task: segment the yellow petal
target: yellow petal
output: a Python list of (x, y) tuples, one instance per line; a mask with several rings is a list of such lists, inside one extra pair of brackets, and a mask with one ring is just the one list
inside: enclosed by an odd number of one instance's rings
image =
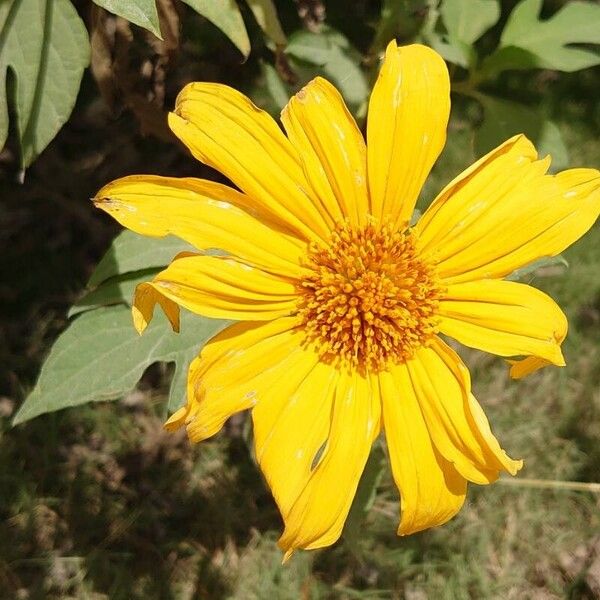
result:
[[(152, 287), (156, 292), (190, 311), (209, 317), (239, 320), (269, 320), (289, 315), (296, 310), (296, 285), (290, 280), (273, 275), (229, 258), (199, 255), (188, 255), (176, 259), (150, 282), (138, 285), (134, 298), (134, 305), (143, 315), (153, 315), (147, 303), (157, 301), (157, 296), (147, 289)], [(147, 319), (143, 324), (142, 330), (148, 323)]]
[(315, 356), (306, 351), (300, 360), (288, 361), (286, 367), (280, 370), (282, 377), (273, 387), (271, 396), (262, 400), (252, 409), (255, 454), (285, 521), (293, 504), (309, 479), (314, 462), (328, 435), (331, 421), (331, 410), (338, 374), (336, 370), (322, 362), (317, 363)]
[(270, 219), (268, 214), (261, 214), (248, 197), (227, 186), (210, 181), (191, 178), (171, 178), (155, 176), (129, 176), (109, 183), (98, 192), (94, 203), (124, 226), (139, 234), (160, 237), (173, 234), (201, 249), (220, 249), (272, 272), (295, 275), (302, 271), (298, 265), (306, 244), (284, 232)]
[(160, 305), (168, 319), (174, 331), (179, 333), (180, 323), (180, 315), (179, 306), (173, 301), (163, 295), (150, 285), (142, 284), (136, 288), (132, 305), (132, 315), (135, 328), (141, 335), (153, 318), (154, 308), (157, 303)]
[(359, 375), (342, 372), (335, 392), (329, 436), (322, 454), (307, 483), (290, 510), (285, 521), (285, 530), (278, 543), (285, 553), (284, 561), (298, 548), (311, 549), (327, 546), (333, 543), (339, 538), (373, 442), (380, 429), (380, 398), (376, 379), (368, 379)]
[(565, 315), (554, 301), (544, 293), (530, 286), (517, 282), (497, 280), (482, 280), (450, 285), (439, 304), (440, 331), (468, 346), (502, 356), (535, 356), (562, 367), (564, 362), (560, 346), (566, 335), (568, 325)]
[(279, 386), (295, 378), (299, 372), (306, 375), (316, 363), (316, 359), (300, 346), (301, 334), (295, 329), (296, 321), (290, 318), (282, 318), (267, 323), (245, 322), (237, 323), (220, 332), (205, 345), (200, 354), (190, 365), (187, 390), (187, 406), (174, 414), (165, 425), (170, 430), (186, 424), (188, 435), (193, 442), (199, 442), (217, 433), (232, 414), (248, 409), (260, 402), (268, 400), (279, 391)]
[(531, 356), (520, 360), (508, 360), (510, 367), (510, 376), (514, 379), (520, 379), (540, 369), (550, 365), (552, 363), (546, 360), (536, 357)]
[(461, 509), (466, 496), (467, 482), (457, 471), (452, 464), (442, 457), (433, 444), (407, 369), (405, 365), (398, 365), (389, 372), (384, 371), (379, 374), (382, 402), (382, 418), (393, 475), (401, 496), (401, 519), (397, 534), (407, 535), (446, 523)]
[(600, 213), (600, 172), (592, 169), (573, 169), (554, 176), (546, 175), (549, 159), (536, 161), (536, 153), (531, 143), (523, 136), (516, 136), (489, 153), (447, 186), (432, 204), (415, 227), (423, 254), (428, 255), (438, 264), (438, 273), (450, 283), (502, 277), (516, 269), (543, 257), (555, 256), (583, 235), (593, 224)]
[(282, 113), (282, 121), (289, 137), (301, 158), (305, 174), (322, 206), (331, 226), (347, 216), (353, 225), (364, 224), (368, 211), (368, 203), (366, 181), (366, 147), (361, 133), (338, 91), (327, 81), (319, 77), (312, 81), (293, 97)]
[(261, 211), (271, 214), (273, 218), (308, 240), (317, 236), (326, 237), (329, 229), (314, 200), (309, 197), (309, 187), (304, 176), (301, 163), (296, 151), (275, 122), (267, 113), (259, 109), (245, 96), (236, 90), (222, 84), (197, 82), (187, 85), (178, 96), (174, 113), (169, 114), (169, 124), (174, 133), (185, 143), (195, 157), (223, 173), (237, 186), (252, 198)]
[(489, 483), (497, 479), (500, 470), (506, 470), (513, 474), (520, 469), (522, 463), (508, 458), (490, 431), (482, 411), (471, 394), (469, 373), (457, 354), (437, 337), (429, 347), (422, 348), (416, 352), (414, 358), (405, 364), (426, 424), (434, 444), (441, 455), (453, 464), (459, 473), (470, 481), (481, 484)]
[(447, 68), (442, 58), (430, 48), (417, 44), (398, 48), (393, 40), (387, 47), (385, 59), (370, 99), (367, 128), (368, 181), (371, 201), (371, 211), (374, 216), (400, 224), (409, 221), (422, 186), (445, 143), (450, 107), (450, 84)]

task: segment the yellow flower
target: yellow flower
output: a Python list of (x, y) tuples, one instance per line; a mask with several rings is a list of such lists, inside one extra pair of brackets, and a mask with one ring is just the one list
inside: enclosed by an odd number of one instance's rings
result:
[[(211, 181), (147, 176), (126, 177), (104, 186), (95, 203), (130, 230), (149, 236), (176, 235), (197, 247), (201, 252), (179, 254), (165, 270), (136, 289), (133, 311), (135, 326), (142, 333), (158, 302), (177, 330), (180, 306), (203, 316), (239, 320), (210, 340), (190, 366), (187, 404), (167, 421), (168, 430), (185, 425), (194, 443), (216, 434), (231, 414), (251, 409), (256, 456), (286, 525), (279, 543), (288, 558), (295, 549), (325, 547), (338, 540), (374, 439), (384, 430), (394, 479), (401, 493), (400, 536), (447, 522), (463, 505), (468, 481), (487, 485), (503, 470), (514, 475), (522, 466), (503, 452), (471, 390), (468, 369), (437, 333), (453, 337), (462, 344), (515, 360), (510, 373), (518, 378), (546, 364), (565, 365), (560, 346), (567, 333), (567, 319), (551, 298), (530, 286), (503, 279), (512, 271), (539, 258), (557, 255), (592, 227), (600, 211), (600, 172), (579, 168), (548, 176), (549, 157), (538, 161), (534, 147), (522, 134), (504, 142), (447, 185), (414, 227), (407, 225), (424, 181), (444, 145), (450, 108), (449, 76), (444, 61), (431, 49), (418, 45), (398, 48), (391, 42), (370, 100), (366, 143), (335, 87), (318, 77), (291, 99), (281, 115), (286, 137), (274, 120), (235, 89), (215, 83), (192, 83), (184, 88), (169, 119), (170, 127), (199, 160), (219, 170), (242, 191)], [(227, 256), (210, 256), (201, 250), (221, 248)]]

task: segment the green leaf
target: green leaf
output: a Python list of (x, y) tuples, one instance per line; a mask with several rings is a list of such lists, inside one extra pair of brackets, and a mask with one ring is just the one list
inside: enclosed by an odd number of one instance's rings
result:
[(440, 34), (433, 32), (425, 35), (425, 42), (429, 45), (447, 61), (458, 65), (467, 68), (473, 63), (476, 56), (472, 46), (457, 40), (445, 41)]
[(440, 8), (440, 12), (449, 37), (450, 42), (456, 41), (470, 46), (498, 21), (500, 14), (500, 8), (497, 0), (443, 0)]
[(268, 63), (261, 61), (261, 67), (265, 82), (265, 86), (271, 100), (274, 105), (274, 113), (280, 113), (289, 100), (290, 94), (285, 84), (274, 67)]
[(103, 306), (118, 304), (124, 304), (131, 305), (135, 288), (142, 283), (151, 280), (159, 271), (159, 269), (145, 269), (147, 270), (136, 271), (117, 277), (113, 277), (96, 288), (88, 292), (81, 298), (70, 308), (67, 316), (70, 318), (80, 313)]
[(238, 48), (246, 59), (250, 52), (250, 42), (247, 32), (239, 7), (234, 0), (183, 0), (185, 3), (212, 23), (224, 33), (234, 44)]
[(333, 83), (339, 89), (350, 109), (356, 112), (367, 100), (369, 89), (363, 72), (360, 67), (361, 55), (356, 51), (342, 34), (330, 28), (323, 28), (322, 32), (318, 34), (303, 30), (296, 32), (290, 36), (289, 42), (285, 51), (288, 56), (298, 59), (303, 62), (294, 62), (292, 66), (303, 81), (307, 81), (318, 75), (322, 75)]
[[(600, 4), (576, 1), (566, 3), (564, 7), (546, 21), (539, 21), (539, 14), (542, 7), (542, 0), (523, 0), (515, 8), (510, 15), (501, 37), (500, 48), (515, 46), (533, 55), (536, 67), (568, 71), (574, 71), (600, 64), (600, 54), (591, 50), (569, 46), (571, 44), (600, 44)], [(526, 63), (522, 68), (530, 68)], [(510, 68), (519, 68), (517, 65)]]
[(322, 66), (326, 64), (330, 59), (333, 45), (327, 35), (321, 35), (304, 30), (298, 30), (290, 36), (285, 53), (313, 65)]
[(19, 424), (42, 414), (93, 401), (113, 400), (132, 390), (147, 367), (156, 362), (175, 362), (175, 371), (171, 384), (169, 403), (169, 411), (175, 411), (184, 402), (187, 367), (205, 341), (225, 327), (226, 321), (207, 319), (185, 312), (181, 313), (181, 334), (172, 332), (164, 316), (157, 314), (155, 319), (141, 337), (134, 331), (129, 307), (115, 306), (90, 311), (82, 314), (59, 336), (42, 368), (36, 385), (15, 416), (13, 424)]
[(86, 28), (69, 0), (6, 0), (0, 3), (0, 148), (4, 146), (8, 133), (7, 73), (9, 69), (14, 77), (16, 128), (21, 147), (21, 163), (23, 168), (28, 167), (54, 137), (69, 117), (75, 103), (83, 72), (89, 61), (90, 48)]
[(263, 31), (276, 45), (283, 46), (287, 43), (286, 37), (283, 31), (279, 20), (277, 14), (275, 6), (272, 0), (246, 0), (257, 22)]
[(130, 22), (148, 30), (160, 39), (162, 39), (155, 0), (93, 0), (95, 4), (118, 16), (122, 17)]
[(484, 108), (484, 119), (480, 128), (475, 134), (475, 147), (477, 155), (483, 155), (513, 135), (523, 133), (534, 143), (541, 157), (549, 153), (552, 157), (552, 170), (556, 171), (569, 167), (569, 159), (568, 152), (559, 129), (555, 123), (545, 118), (541, 112), (511, 101), (478, 94), (477, 98), (482, 104)]
[(116, 237), (108, 250), (99, 263), (88, 282), (88, 287), (93, 288), (109, 278), (131, 272), (147, 269), (155, 269), (163, 267), (169, 264), (176, 254), (183, 251), (192, 251), (199, 252), (196, 248), (171, 235), (163, 238), (151, 238), (125, 230)]

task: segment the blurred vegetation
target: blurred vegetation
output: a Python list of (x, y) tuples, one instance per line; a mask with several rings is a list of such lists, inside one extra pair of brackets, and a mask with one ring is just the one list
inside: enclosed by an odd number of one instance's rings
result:
[[(360, 528), (348, 531), (333, 549), (297, 555), (284, 569), (275, 542), (281, 529), (280, 516), (246, 446), (243, 420), (233, 420), (216, 439), (191, 448), (182, 435), (168, 435), (161, 430), (173, 367), (164, 363), (149, 365), (137, 387), (128, 382), (116, 403), (99, 402), (44, 415), (11, 429), (11, 420), (32, 389), (51, 346), (68, 325), (71, 305), (91, 307), (89, 279), (119, 228), (93, 209), (88, 200), (107, 180), (138, 172), (220, 179), (220, 175), (192, 160), (166, 129), (165, 116), (180, 88), (190, 80), (223, 81), (249, 94), (255, 102), (276, 115), (289, 95), (318, 73), (338, 84), (360, 124), (382, 50), (393, 36), (402, 44), (418, 39), (435, 47), (449, 60), (454, 90), (448, 145), (425, 187), (419, 208), (424, 208), (442, 186), (497, 140), (523, 128), (563, 166), (598, 166), (600, 158), (600, 82), (592, 12), (567, 37), (549, 36), (562, 47), (539, 57), (534, 42), (517, 52), (502, 50), (515, 1), (478, 0), (478, 10), (469, 12), (468, 26), (455, 16), (474, 4), (457, 1), (371, 0), (279, 0), (273, 4), (282, 31), (255, 11), (269, 2), (212, 3), (236, 8), (247, 36), (204, 12), (211, 2), (162, 0), (137, 4), (147, 10), (118, 18), (101, 7), (135, 10), (134, 2), (56, 1), (54, 16), (65, 14), (77, 25), (40, 44), (43, 52), (55, 40), (74, 39), (82, 60), (69, 63), (82, 84), (63, 85), (58, 71), (49, 71), (46, 85), (72, 94), (75, 109), (62, 110), (64, 126), (46, 123), (36, 138), (30, 116), (42, 112), (18, 97), (18, 83), (28, 75), (13, 59), (24, 32), (10, 27), (30, 0), (0, 1), (0, 100), (0, 122), (8, 140), (0, 156), (0, 305), (0, 598), (166, 598), (291, 598), (495, 598), (536, 599), (600, 597), (600, 495), (584, 492), (532, 489), (499, 483), (484, 489), (471, 485), (467, 507), (447, 526), (406, 538), (395, 537), (399, 499), (388, 471), (383, 473), (372, 508)], [(503, 361), (471, 351), (462, 352), (473, 372), (475, 390), (505, 448), (526, 460), (523, 478), (600, 482), (600, 231), (597, 227), (565, 255), (570, 267), (544, 266), (528, 277), (554, 297), (569, 315), (570, 333), (565, 345), (566, 369), (547, 369), (521, 382), (509, 381)], [(590, 7), (593, 3), (525, 0), (546, 19), (572, 5)], [(563, 56), (562, 43), (583, 42), (576, 68)], [(98, 362), (98, 372), (109, 382), (112, 365)], [(47, 25), (49, 0), (35, 4)], [(128, 302), (129, 287), (118, 285), (117, 300)], [(39, 75), (30, 98), (54, 100), (39, 91)], [(83, 68), (86, 41), (90, 47), (91, 69)], [(124, 271), (116, 270), (104, 279), (115, 283)]]

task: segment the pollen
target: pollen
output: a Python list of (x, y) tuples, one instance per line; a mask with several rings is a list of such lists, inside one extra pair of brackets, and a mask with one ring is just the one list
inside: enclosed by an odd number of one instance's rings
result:
[(341, 362), (365, 371), (380, 371), (391, 363), (401, 363), (411, 358), (417, 348), (427, 344), (437, 331), (436, 314), (442, 289), (431, 265), (421, 259), (410, 229), (396, 230), (373, 221), (360, 228), (353, 228), (347, 221), (337, 226), (326, 245), (314, 242), (309, 245), (305, 265), (310, 273), (302, 280), (298, 309), (308, 341), (315, 342), (322, 359)]

